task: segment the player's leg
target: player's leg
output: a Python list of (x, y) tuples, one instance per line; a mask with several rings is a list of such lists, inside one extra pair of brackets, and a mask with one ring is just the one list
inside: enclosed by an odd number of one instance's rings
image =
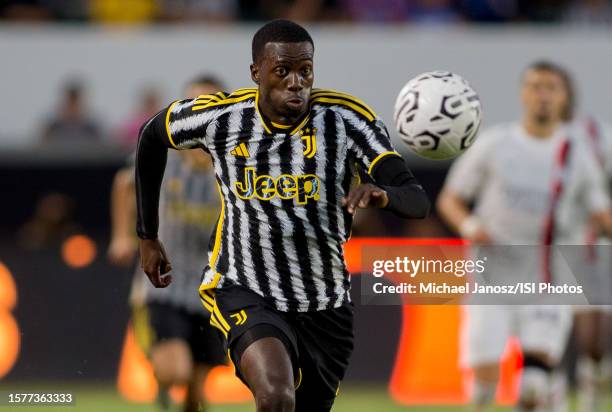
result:
[(553, 373), (558, 366), (566, 346), (571, 328), (572, 320), (571, 307), (567, 306), (526, 306), (520, 308), (519, 323), (519, 336), (523, 349), (524, 363), (520, 389), (519, 400), (517, 407), (518, 411), (540, 411), (550, 406), (552, 394)]
[(171, 403), (168, 391), (171, 386), (186, 384), (192, 375), (193, 363), (191, 353), (187, 340), (189, 335), (190, 325), (177, 307), (168, 304), (157, 302), (150, 302), (147, 306), (148, 312), (148, 320), (154, 336), (154, 340), (149, 350), (149, 357), (152, 364), (154, 374), (158, 382), (159, 387), (158, 394), (158, 399), (163, 409), (168, 409)]
[(203, 391), (203, 385), (211, 369), (209, 365), (198, 363), (194, 364), (194, 365), (191, 377), (187, 384), (187, 390), (183, 410), (183, 412), (203, 412), (207, 410), (206, 405), (206, 400)]
[(295, 405), (295, 380), (298, 375), (297, 345), (296, 338), (283, 313), (278, 311), (261, 297), (245, 288), (237, 286), (230, 286), (216, 289), (214, 295), (209, 290), (201, 293), (205, 307), (211, 311), (211, 324), (223, 331), (227, 340), (230, 356), (236, 368), (237, 376), (244, 381), (254, 395), (257, 412), (293, 412)]
[(175, 385), (182, 385), (187, 383), (191, 376), (193, 368), (193, 364), (189, 347), (187, 343), (182, 339), (178, 338), (165, 339), (154, 345), (151, 350), (151, 360), (154, 373), (161, 386), (168, 387)]
[(298, 338), (300, 373), (300, 381), (296, 390), (296, 412), (326, 412), (330, 411), (339, 392), (339, 386), (345, 374), (354, 345), (353, 324), (354, 310), (352, 304), (348, 302), (338, 308), (314, 312), (294, 314), (291, 320), (292, 325)]
[(152, 302), (148, 304), (149, 318), (155, 337), (155, 341), (149, 351), (154, 373), (161, 386), (168, 387), (177, 384), (182, 385), (188, 382), (192, 374), (193, 364), (190, 348), (188, 343), (191, 327), (188, 319), (180, 309), (172, 305), (159, 302)]
[(216, 366), (227, 364), (227, 355), (225, 351), (223, 337), (219, 331), (210, 325), (210, 317), (202, 307), (202, 313), (194, 314), (189, 315), (191, 327), (191, 335), (188, 340), (190, 347), (190, 351), (194, 364), (191, 376), (187, 384), (187, 392), (183, 412), (202, 412), (206, 411), (206, 400), (204, 395), (203, 386), (209, 371)]
[(243, 378), (253, 393), (255, 399), (257, 412), (293, 412), (295, 408), (294, 374), (290, 356), (284, 343), (278, 337), (263, 337), (248, 344), (240, 356), (240, 370)]
[(499, 378), (499, 362), (506, 343), (510, 335), (512, 315), (512, 308), (507, 306), (475, 305), (465, 306), (462, 324), (462, 365), (472, 368), (474, 373), (474, 379), (471, 399), (473, 410), (478, 412), (486, 410), (494, 401)]
[(576, 374), (577, 382), (578, 412), (597, 412), (601, 405), (601, 390), (606, 378), (606, 372), (604, 369), (604, 360), (606, 345), (606, 340), (607, 326), (604, 311), (597, 309), (597, 307), (588, 307), (576, 312), (575, 317), (575, 330), (578, 349), (578, 360)]

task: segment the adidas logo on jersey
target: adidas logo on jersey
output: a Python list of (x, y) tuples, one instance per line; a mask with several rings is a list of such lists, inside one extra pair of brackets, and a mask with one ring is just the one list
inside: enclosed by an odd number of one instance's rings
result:
[(232, 150), (231, 149), (230, 154), (236, 157), (243, 157), (247, 158), (251, 156), (250, 155), (245, 143), (241, 143)]
[(248, 200), (254, 197), (260, 200), (270, 201), (277, 196), (282, 200), (296, 199), (298, 204), (303, 205), (307, 203), (310, 199), (319, 200), (319, 193), (320, 181), (318, 177), (312, 174), (296, 175), (283, 174), (275, 178), (268, 175), (257, 175), (254, 167), (246, 167), (244, 173), (244, 178), (242, 182), (235, 182), (235, 192), (241, 199)]

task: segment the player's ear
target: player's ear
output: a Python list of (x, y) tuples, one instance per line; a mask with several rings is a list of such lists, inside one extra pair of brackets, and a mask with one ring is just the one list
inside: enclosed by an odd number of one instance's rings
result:
[(250, 67), (251, 77), (254, 82), (255, 83), (259, 85), (259, 68), (257, 64), (255, 63), (254, 63), (250, 65)]

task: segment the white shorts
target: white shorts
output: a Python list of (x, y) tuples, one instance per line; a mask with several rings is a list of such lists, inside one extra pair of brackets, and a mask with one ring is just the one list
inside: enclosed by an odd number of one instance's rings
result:
[(562, 356), (568, 340), (572, 325), (572, 307), (547, 305), (535, 306), (523, 306), (472, 305), (464, 307), (462, 315), (462, 341), (461, 366), (466, 367), (471, 367), (499, 362), (509, 338), (514, 335), (519, 339), (523, 352), (537, 352), (546, 353), (554, 363), (559, 362)]

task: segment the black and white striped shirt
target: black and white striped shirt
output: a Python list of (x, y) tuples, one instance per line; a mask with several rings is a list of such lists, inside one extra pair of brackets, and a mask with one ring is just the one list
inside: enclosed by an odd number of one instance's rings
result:
[(398, 156), (392, 146), (385, 126), (367, 105), (350, 95), (329, 90), (313, 89), (307, 113), (293, 126), (276, 125), (263, 117), (258, 110), (258, 93), (256, 89), (240, 89), (228, 95), (221, 93), (175, 102), (158, 116), (165, 116), (165, 130), (159, 130), (166, 138), (168, 146), (180, 149), (199, 147), (209, 151), (212, 156), (222, 207), (214, 238), (209, 247), (209, 264), (205, 271), (200, 291), (232, 284), (241, 285), (271, 300), (279, 311), (312, 311), (338, 307), (349, 299), (349, 276), (345, 265), (342, 246), (350, 235), (352, 217), (340, 204), (357, 174), (356, 167), (370, 174), (376, 163), (386, 156)]

